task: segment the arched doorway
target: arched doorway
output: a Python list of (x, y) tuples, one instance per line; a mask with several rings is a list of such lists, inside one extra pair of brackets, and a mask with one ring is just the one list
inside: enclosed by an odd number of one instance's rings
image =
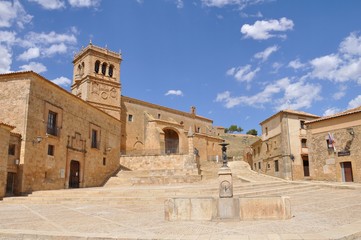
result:
[(173, 130), (169, 129), (165, 129), (164, 131), (165, 137), (165, 153), (167, 154), (171, 154), (178, 153), (179, 151), (179, 137), (177, 132)]
[(80, 165), (79, 161), (72, 160), (70, 163), (70, 171), (69, 184), (69, 188), (79, 188), (80, 178)]

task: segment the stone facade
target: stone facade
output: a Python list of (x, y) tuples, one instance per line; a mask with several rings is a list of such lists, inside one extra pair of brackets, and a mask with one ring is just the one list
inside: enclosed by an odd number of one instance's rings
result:
[(0, 122), (0, 140), (1, 138), (0, 145), (0, 199), (1, 199), (5, 196), (6, 192), (7, 174), (8, 154), (10, 142), (10, 131), (14, 129), (14, 127), (4, 123)]
[(361, 142), (361, 107), (339, 113), (335, 115), (318, 119), (307, 123), (308, 134), (308, 138), (310, 141), (309, 149), (310, 167), (310, 172), (312, 179), (324, 181), (351, 182), (361, 182), (361, 150), (360, 146)]
[(286, 179), (295, 180), (303, 179), (309, 176), (308, 148), (307, 145), (307, 133), (305, 127), (305, 122), (320, 117), (308, 113), (290, 110), (285, 110), (279, 112), (260, 123), (262, 130), (262, 140), (256, 142), (251, 146), (253, 150), (252, 163), (252, 169), (259, 172), (269, 175)]
[[(196, 160), (206, 161), (222, 154), (219, 143), (223, 141), (217, 134), (217, 129), (212, 126), (212, 120), (197, 115), (195, 106), (188, 113), (141, 101), (121, 95), (120, 66), (122, 59), (120, 54), (90, 44), (74, 56), (74, 75), (70, 93), (34, 72), (19, 72), (0, 75), (0, 121), (12, 124), (15, 128), (9, 138), (0, 138), (0, 146), (15, 146), (14, 154), (2, 157), (0, 187), (6, 186), (4, 174), (12, 177), (12, 194), (25, 194), (38, 190), (99, 186), (120, 168), (120, 162), (131, 157), (139, 156), (162, 165), (163, 168), (176, 169), (176, 165), (165, 164), (164, 158), (178, 159), (177, 154), (185, 169), (192, 164), (192, 172), (198, 175), (198, 166)], [(118, 159), (122, 155), (123, 159)]]
[[(32, 72), (21, 72), (19, 73), (4, 74), (0, 76), (0, 102), (1, 106), (0, 119), (10, 122), (16, 126), (16, 130), (22, 135), (21, 148), (19, 158), (21, 171), (16, 180), (18, 188), (14, 191), (19, 194), (24, 194), (37, 190), (66, 188), (73, 184), (83, 187), (98, 186), (104, 182), (108, 175), (112, 174), (119, 164), (120, 132), (120, 124), (119, 120), (92, 106), (40, 76)], [(96, 145), (92, 147), (92, 133), (95, 129), (98, 135)]]
[(122, 96), (121, 107), (122, 111), (121, 120), (124, 124), (122, 126), (122, 134), (121, 149), (123, 155), (143, 155), (166, 154), (172, 153), (181, 154), (187, 154), (195, 149), (189, 149), (187, 137), (191, 131), (194, 136), (194, 147), (198, 154), (200, 161), (204, 161), (212, 159), (221, 154), (219, 144), (224, 140), (217, 136), (215, 128), (212, 125), (212, 120), (197, 115), (193, 106), (190, 113), (183, 112), (139, 100), (128, 97)]

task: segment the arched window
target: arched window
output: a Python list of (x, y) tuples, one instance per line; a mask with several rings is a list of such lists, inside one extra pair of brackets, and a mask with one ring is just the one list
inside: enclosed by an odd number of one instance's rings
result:
[(97, 74), (98, 72), (99, 74), (100, 62), (98, 59), (95, 63), (95, 67), (94, 70)]
[(114, 67), (115, 66), (111, 65), (109, 67), (108, 73), (110, 77), (113, 77), (113, 71)]
[(165, 153), (169, 154), (178, 153), (179, 149), (179, 137), (177, 133), (173, 130), (169, 129), (165, 129), (164, 131), (165, 135)]
[(81, 73), (83, 76), (84, 72), (85, 65), (83, 61), (81, 65), (82, 66)]
[(78, 65), (77, 74), (78, 76), (82, 75), (82, 68), (80, 64)]
[(101, 70), (103, 75), (107, 74), (106, 73), (107, 64), (105, 63), (102, 64), (102, 69)]

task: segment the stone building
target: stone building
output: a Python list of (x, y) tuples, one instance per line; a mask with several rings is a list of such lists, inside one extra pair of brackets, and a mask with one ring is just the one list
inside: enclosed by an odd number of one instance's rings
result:
[[(248, 162), (252, 162), (252, 169), (265, 174), (291, 180), (297, 180), (306, 178), (310, 176), (309, 169), (307, 132), (306, 133), (305, 122), (319, 118), (318, 116), (304, 112), (289, 110), (283, 110), (266, 119), (260, 123), (262, 130), (262, 138), (251, 145), (252, 151), (252, 156), (248, 154)], [(252, 161), (249, 160), (252, 157)]]
[(361, 142), (361, 107), (352, 109), (332, 115), (306, 122), (306, 125), (308, 130), (309, 148), (310, 172), (312, 179), (319, 180), (345, 182), (361, 182), (361, 150), (360, 146)]
[[(120, 64), (122, 59), (120, 54), (90, 44), (76, 55), (73, 60), (74, 68), (73, 82), (70, 93), (34, 72), (14, 72), (0, 75), (0, 135), (0, 160), (0, 199), (4, 194), (6, 188), (8, 194), (25, 194), (39, 190), (100, 186), (120, 168), (120, 156), (138, 153), (138, 156), (154, 155), (171, 157), (177, 155), (184, 155), (182, 166), (197, 167), (192, 163), (196, 151), (199, 160), (206, 160), (222, 153), (218, 144), (223, 140), (216, 136), (216, 131), (212, 126), (212, 120), (197, 115), (194, 107), (187, 113), (144, 102), (121, 95)], [(159, 158), (146, 158), (154, 163)], [(191, 169), (191, 173), (198, 174), (197, 169)], [(163, 168), (171, 168), (174, 166), (168, 165)]]

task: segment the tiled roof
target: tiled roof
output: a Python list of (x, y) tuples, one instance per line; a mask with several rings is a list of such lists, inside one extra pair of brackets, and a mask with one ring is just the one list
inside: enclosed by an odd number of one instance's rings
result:
[(341, 112), (331, 115), (319, 118), (314, 120), (308, 121), (307, 120), (306, 124), (310, 124), (316, 122), (322, 121), (335, 118), (340, 117), (357, 113), (361, 112), (361, 106), (358, 107)]
[(289, 109), (284, 109), (286, 110), (282, 110), (273, 115), (268, 118), (264, 120), (259, 124), (261, 124), (278, 115), (279, 114), (284, 113), (288, 113), (296, 115), (305, 116), (309, 117), (320, 118), (320, 116), (309, 113), (306, 112), (293, 110)]

